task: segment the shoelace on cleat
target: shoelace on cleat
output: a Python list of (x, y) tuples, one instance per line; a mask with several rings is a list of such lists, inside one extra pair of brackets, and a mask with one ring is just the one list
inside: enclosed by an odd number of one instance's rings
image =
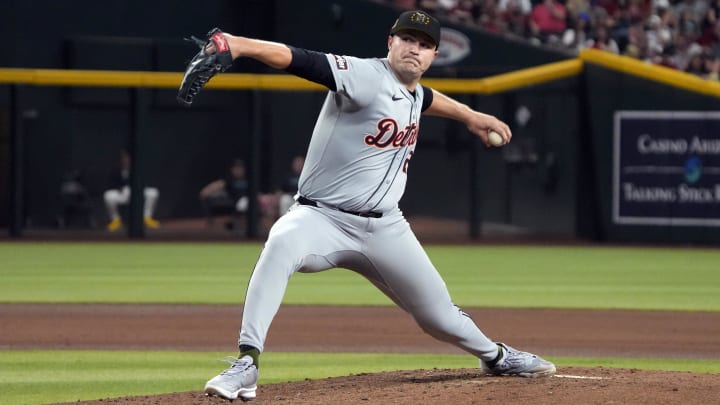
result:
[(220, 375), (235, 375), (243, 372), (248, 369), (248, 368), (252, 363), (251, 361), (242, 359), (238, 359), (231, 356), (228, 356), (227, 358), (221, 361), (228, 363), (231, 367), (223, 371)]

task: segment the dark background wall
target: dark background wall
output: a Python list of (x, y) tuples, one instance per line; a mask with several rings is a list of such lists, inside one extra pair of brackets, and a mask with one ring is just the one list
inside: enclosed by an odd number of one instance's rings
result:
[[(616, 110), (718, 110), (717, 99), (662, 85), (586, 63), (582, 76), (491, 96), (453, 94), (458, 99), (510, 123), (515, 135), (512, 145), (499, 149), (485, 149), (458, 123), (424, 117), (417, 152), (411, 166), (406, 195), (400, 205), (408, 216), (427, 216), (467, 220), (474, 209), (482, 221), (518, 227), (536, 234), (596, 240), (702, 242), (720, 240), (715, 227), (638, 227), (613, 225), (610, 218), (611, 142), (612, 116)], [(0, 67), (181, 71), (198, 48), (181, 39), (191, 34), (201, 36), (215, 25), (229, 32), (283, 42), (316, 50), (365, 57), (385, 56), (387, 32), (399, 12), (375, 2), (356, 0), (207, 1), (200, 4), (160, 0), (148, 3), (137, 0), (99, 2), (80, 0), (71, 2), (7, 0), (0, 18), (0, 35), (11, 40), (0, 42)], [(294, 155), (304, 154), (324, 93), (316, 92), (204, 91), (191, 110), (177, 106), (174, 90), (150, 90), (150, 110), (144, 123), (144, 182), (162, 191), (157, 213), (160, 220), (201, 216), (197, 193), (204, 184), (223, 175), (236, 156), (256, 163), (260, 191), (275, 190)], [(25, 222), (30, 227), (52, 227), (60, 207), (59, 186), (69, 172), (80, 171), (93, 194), (100, 219), (104, 217), (101, 196), (120, 149), (127, 146), (130, 129), (130, 90), (19, 86), (17, 91), (24, 147), (21, 159), (25, 174)], [(569, 55), (446, 23), (470, 37), (471, 54), (455, 65), (431, 68), (426, 77), (482, 77), (566, 59)], [(8, 225), (9, 185), (9, 120), (10, 86), (0, 86), (0, 227)], [(279, 73), (250, 60), (235, 63), (232, 72)], [(257, 152), (251, 151), (251, 134), (260, 125), (262, 140)], [(259, 108), (259, 121), (253, 121), (253, 112)]]
[[(201, 35), (214, 25), (260, 37), (272, 36), (274, 3), (259, 1), (214, 1), (193, 5), (161, 0), (153, 2), (129, 1), (94, 2), (8, 1), (0, 18), (0, 34), (13, 40), (0, 44), (0, 66), (8, 67), (180, 71), (196, 50), (195, 46), (181, 39), (191, 34)], [(52, 224), (59, 207), (59, 185), (64, 175), (75, 170), (81, 171), (98, 204), (110, 172), (117, 163), (119, 149), (127, 146), (130, 127), (129, 91), (121, 89), (103, 89), (24, 87), (19, 90), (20, 98), (19, 106), (24, 116), (24, 154), (22, 158), (26, 176), (26, 214), (31, 225), (44, 226)], [(249, 94), (217, 91), (206, 94), (206, 105), (192, 110), (181, 109), (175, 101), (175, 91), (155, 90), (147, 124), (151, 139), (146, 140), (149, 159), (146, 166), (147, 184), (159, 186), (163, 195), (157, 214), (162, 217), (190, 215), (198, 212), (197, 192), (202, 185), (224, 174), (229, 163), (236, 156), (245, 157), (249, 107)], [(2, 160), (6, 168), (8, 159), (8, 131), (4, 124)], [(236, 68), (249, 72), (259, 71), (261, 66), (240, 62)], [(3, 85), (0, 97), (7, 107), (9, 88)], [(7, 177), (2, 195), (3, 208), (7, 207)]]
[[(181, 71), (197, 48), (181, 39), (191, 34), (199, 36), (216, 25), (229, 32), (279, 41), (316, 50), (368, 57), (385, 55), (387, 32), (399, 11), (368, 1), (210, 1), (199, 4), (161, 0), (147, 3), (137, 0), (98, 2), (83, 0), (70, 2), (10, 0), (0, 18), (0, 34), (13, 40), (0, 44), (0, 67)], [(304, 153), (324, 94), (317, 92), (268, 92), (261, 95), (263, 139), (259, 156), (249, 156), (253, 95), (245, 91), (205, 91), (191, 110), (177, 106), (173, 90), (151, 90), (152, 101), (146, 124), (145, 183), (161, 189), (158, 216), (162, 219), (201, 215), (197, 194), (202, 185), (222, 175), (233, 158), (258, 158), (261, 191), (273, 190), (286, 172), (292, 156)], [(104, 214), (100, 198), (110, 172), (115, 167), (119, 148), (127, 146), (130, 127), (129, 90), (119, 89), (20, 87), (18, 104), (23, 114), (26, 219), (29, 226), (52, 226), (59, 208), (59, 184), (72, 171), (81, 171), (96, 200), (100, 217)], [(508, 222), (569, 235), (573, 232), (572, 220), (566, 214), (572, 205), (572, 177), (560, 174), (552, 186), (544, 187), (545, 175), (525, 164), (506, 165), (506, 150), (481, 150), (480, 169), (483, 178), (481, 207), (486, 220)], [(423, 121), (423, 130), (403, 206), (406, 214), (467, 218), (469, 214), (470, 173), (472, 137), (460, 125), (429, 117)], [(457, 27), (468, 34), (472, 42), (472, 52), (461, 64), (430, 70), (428, 77), (480, 77), (563, 59), (568, 56)], [(462, 100), (509, 121), (520, 103), (538, 111), (530, 125), (522, 131), (528, 142), (516, 137), (525, 148), (541, 144), (556, 156), (571, 152), (560, 159), (571, 165), (572, 151), (559, 151), (564, 142), (543, 137), (545, 113), (552, 106), (547, 97), (555, 98), (565, 109), (567, 88), (557, 96), (520, 92), (512, 96), (477, 97), (457, 95)], [(7, 171), (3, 171), (0, 210), (0, 224), (7, 224)], [(232, 72), (272, 72), (254, 61), (238, 61)], [(7, 168), (7, 116), (0, 115), (2, 122), (0, 161)], [(7, 108), (10, 86), (0, 86), (0, 103)], [(537, 213), (551, 210), (562, 214), (555, 220)], [(553, 131), (555, 137), (572, 137), (572, 127), (565, 131)]]

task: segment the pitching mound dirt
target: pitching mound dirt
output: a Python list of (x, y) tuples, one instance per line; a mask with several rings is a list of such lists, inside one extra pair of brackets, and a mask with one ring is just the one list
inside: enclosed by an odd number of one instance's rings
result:
[[(492, 377), (483, 375), (476, 369), (441, 369), (389, 372), (259, 386), (258, 397), (251, 404), (409, 404), (533, 404), (706, 404), (717, 403), (720, 390), (720, 376), (716, 375), (620, 369), (567, 367), (559, 369), (557, 377), (530, 379), (510, 377)], [(147, 396), (79, 402), (74, 404), (175, 404), (180, 405), (201, 404), (229, 404), (229, 401), (214, 397), (207, 397), (198, 391), (155, 396)]]

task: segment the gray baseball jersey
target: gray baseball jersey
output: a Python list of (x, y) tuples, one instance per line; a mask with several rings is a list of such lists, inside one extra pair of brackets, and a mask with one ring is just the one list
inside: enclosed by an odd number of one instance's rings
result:
[(396, 207), (405, 189), (408, 163), (413, 154), (418, 137), (419, 125), (424, 90), (418, 85), (414, 96), (396, 79), (386, 59), (363, 59), (345, 56), (327, 55), (338, 90), (328, 94), (314, 129), (299, 185), (299, 194), (328, 205), (354, 211), (373, 211), (386, 212)]
[[(364, 276), (399, 306), (412, 315), (422, 329), (437, 339), (451, 343), (488, 362), (498, 355), (497, 345), (483, 334), (471, 319), (453, 304), (445, 284), (417, 239), (397, 205), (404, 191), (408, 164), (418, 139), (419, 121), (424, 95), (420, 85), (413, 95), (397, 80), (387, 60), (327, 55), (338, 90), (329, 92), (315, 126), (299, 184), (298, 202), (274, 224), (248, 285), (239, 342), (262, 350), (270, 324), (280, 306), (289, 279), (295, 272), (315, 272), (336, 268), (350, 269)], [(376, 218), (357, 215), (368, 211), (376, 213)]]

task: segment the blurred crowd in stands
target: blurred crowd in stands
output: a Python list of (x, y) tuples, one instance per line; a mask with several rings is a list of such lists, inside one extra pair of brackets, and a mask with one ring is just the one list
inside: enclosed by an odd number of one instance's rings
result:
[(720, 0), (386, 0), (397, 7), (405, 9), (423, 9), (438, 17), (479, 28), (505, 36), (525, 39), (532, 43), (575, 52), (587, 48), (595, 48), (683, 71), (711, 80), (719, 80), (720, 64)]

